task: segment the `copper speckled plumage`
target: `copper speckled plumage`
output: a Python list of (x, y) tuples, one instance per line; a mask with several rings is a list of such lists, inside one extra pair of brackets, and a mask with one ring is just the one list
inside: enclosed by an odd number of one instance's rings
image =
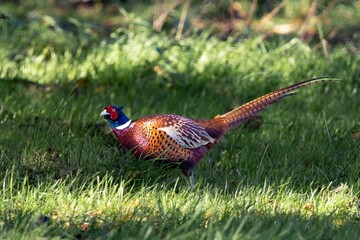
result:
[(318, 79), (313, 79), (298, 83), (282, 89), (272, 92), (247, 103), (227, 113), (208, 120), (198, 120), (175, 115), (165, 114), (154, 115), (143, 117), (133, 121), (128, 118), (123, 112), (122, 107), (114, 106), (107, 106), (101, 114), (107, 119), (113, 132), (122, 145), (136, 156), (154, 159), (159, 159), (167, 163), (173, 163), (178, 164), (182, 172), (189, 177), (192, 185), (194, 184), (192, 169), (197, 165), (200, 160), (213, 146), (224, 133), (240, 124), (268, 106), (286, 97), (293, 95), (295, 90), (308, 85), (329, 80), (336, 80), (328, 78), (320, 78)]

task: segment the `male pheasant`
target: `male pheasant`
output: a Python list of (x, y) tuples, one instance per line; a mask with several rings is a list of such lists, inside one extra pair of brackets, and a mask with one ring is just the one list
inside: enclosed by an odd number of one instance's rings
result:
[(123, 112), (123, 107), (115, 106), (108, 106), (103, 110), (101, 114), (109, 123), (110, 127), (122, 146), (129, 150), (137, 157), (143, 157), (147, 159), (159, 159), (166, 163), (177, 164), (184, 175), (190, 178), (191, 187), (195, 185), (192, 170), (202, 158), (213, 146), (222, 135), (246, 120), (252, 117), (258, 112), (265, 109), (268, 106), (286, 97), (293, 95), (297, 89), (316, 83), (335, 79), (323, 78), (317, 78), (298, 83), (267, 94), (245, 104), (227, 113), (208, 120), (199, 120), (171, 114), (160, 114), (143, 117), (136, 120), (130, 120)]

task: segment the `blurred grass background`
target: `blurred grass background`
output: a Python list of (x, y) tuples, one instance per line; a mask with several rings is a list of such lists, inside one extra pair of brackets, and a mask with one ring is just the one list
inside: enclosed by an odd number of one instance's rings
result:
[[(7, 239), (52, 238), (151, 238), (186, 239), (190, 237), (209, 238), (287, 239), (291, 238), (310, 239), (352, 238), (359, 234), (360, 203), (359, 196), (360, 187), (359, 52), (359, 1), (160, 1), (22, 1), (0, 2), (0, 179), (2, 188), (0, 195), (0, 236)], [(321, 76), (340, 77), (341, 82), (313, 86), (263, 112), (260, 117), (229, 133), (203, 160), (195, 172), (198, 185), (193, 191), (177, 171), (167, 171), (134, 158), (124, 151), (108, 132), (106, 123), (98, 117), (104, 106), (110, 104), (124, 105), (126, 113), (134, 119), (148, 114), (171, 113), (196, 118), (211, 118), (275, 89), (307, 79)]]

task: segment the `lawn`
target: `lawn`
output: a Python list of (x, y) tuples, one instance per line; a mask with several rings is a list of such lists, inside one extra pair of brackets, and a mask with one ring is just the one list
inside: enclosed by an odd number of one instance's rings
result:
[[(7, 239), (161, 239), (353, 239), (360, 235), (360, 126), (359, 107), (360, 71), (359, 42), (353, 22), (359, 22), (359, 4), (354, 1), (352, 6), (342, 4), (331, 7), (333, 16), (346, 16), (331, 24), (338, 24), (339, 33), (348, 33), (332, 38), (332, 42), (324, 38), (332, 32), (318, 23), (311, 39), (294, 34), (265, 36), (259, 31), (245, 37), (239, 32), (224, 39), (217, 29), (222, 21), (218, 21), (212, 31), (197, 29), (176, 40), (172, 31), (171, 20), (181, 13), (181, 7), (159, 33), (153, 30), (146, 11), (135, 4), (122, 8), (110, 19), (122, 27), (116, 28), (105, 24), (105, 8), (93, 7), (69, 12), (64, 5), (52, 10), (51, 1), (21, 1), (19, 7), (6, 0), (0, 7), (0, 239)], [(105, 120), (98, 117), (105, 105), (114, 104), (124, 106), (124, 111), (133, 119), (152, 114), (169, 113), (207, 120), (269, 92), (309, 78), (328, 76), (342, 80), (337, 82), (326, 82), (301, 89), (299, 93), (272, 106), (259, 114), (259, 118), (246, 123), (226, 134), (195, 170), (196, 187), (192, 190), (187, 179), (176, 170), (163, 169), (149, 161), (137, 159), (124, 150), (111, 134)], [(277, 19), (289, 17), (286, 12)]]

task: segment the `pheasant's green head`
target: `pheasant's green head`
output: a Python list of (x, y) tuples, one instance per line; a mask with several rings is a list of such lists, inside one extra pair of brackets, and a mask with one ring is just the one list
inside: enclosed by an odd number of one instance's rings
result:
[(129, 126), (131, 122), (131, 120), (122, 112), (123, 107), (114, 105), (109, 105), (111, 106), (106, 106), (102, 112), (101, 112), (100, 116), (104, 116), (104, 117), (109, 123), (111, 128), (123, 129)]

